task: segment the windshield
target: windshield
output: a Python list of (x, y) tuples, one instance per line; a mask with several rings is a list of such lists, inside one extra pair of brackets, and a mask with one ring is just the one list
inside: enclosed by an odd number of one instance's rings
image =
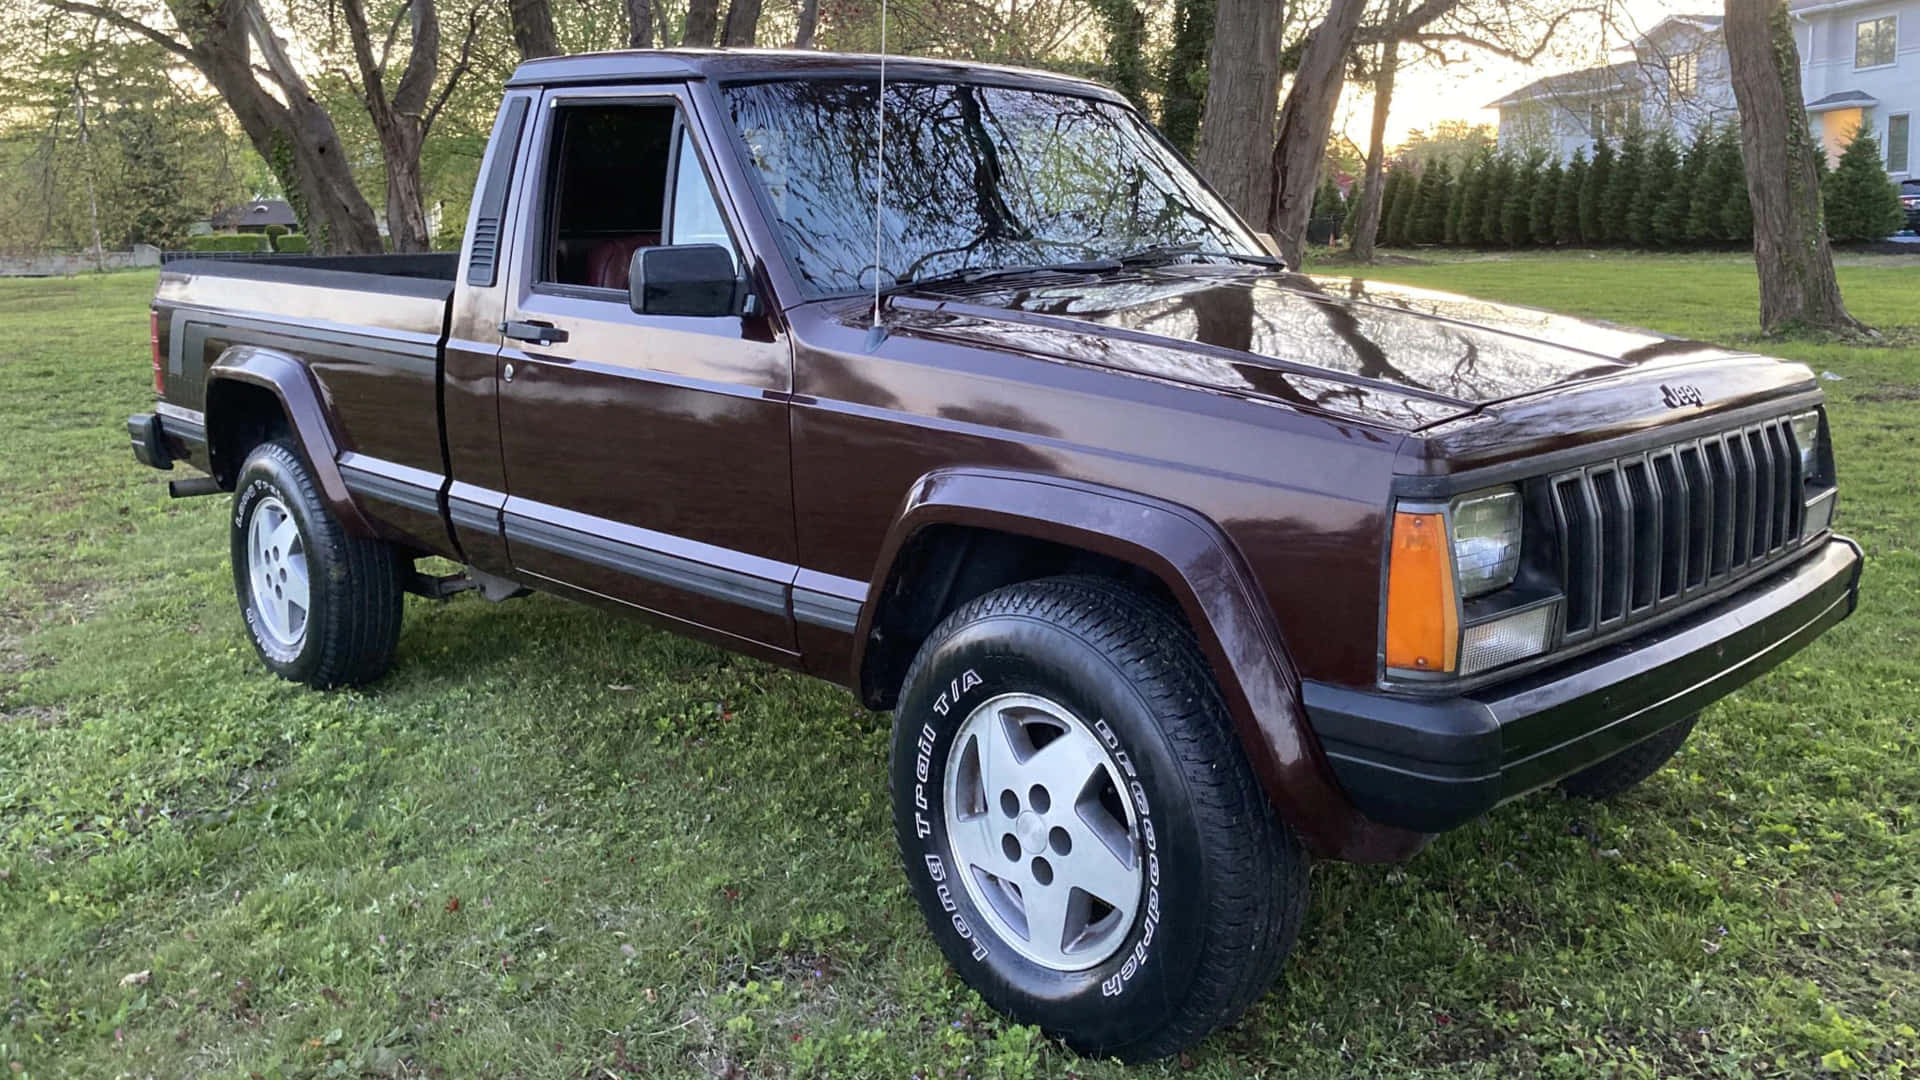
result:
[[(888, 286), (961, 271), (1115, 258), (1147, 248), (1174, 246), (1194, 254), (1260, 255), (1260, 248), (1226, 208), (1130, 109), (1114, 103), (1063, 94), (968, 84), (887, 83), (885, 146), (886, 182), (879, 257), (879, 285)], [(730, 85), (724, 93), (794, 273), (812, 296), (850, 293), (875, 287), (876, 81), (802, 80)]]

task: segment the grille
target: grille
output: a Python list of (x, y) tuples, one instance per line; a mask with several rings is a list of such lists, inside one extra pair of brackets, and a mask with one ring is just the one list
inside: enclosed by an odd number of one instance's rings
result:
[(1571, 642), (1639, 620), (1754, 571), (1795, 545), (1802, 527), (1804, 478), (1789, 421), (1785, 417), (1594, 464), (1549, 478), (1548, 495), (1557, 530), (1566, 603), (1565, 640)]

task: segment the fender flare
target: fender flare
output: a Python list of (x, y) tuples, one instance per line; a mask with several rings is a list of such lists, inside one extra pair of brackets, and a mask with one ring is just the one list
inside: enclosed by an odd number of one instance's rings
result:
[(237, 477), (239, 462), (222, 462), (219, 457), (223, 387), (244, 384), (262, 388), (273, 394), (292, 429), (297, 448), (320, 489), (322, 499), (349, 534), (362, 537), (375, 536), (374, 530), (355, 504), (337, 464), (339, 446), (328, 423), (320, 393), (305, 365), (287, 353), (252, 345), (229, 346), (207, 369), (205, 398), (210, 468), (216, 473)]
[(1274, 808), (1316, 854), (1360, 863), (1403, 860), (1426, 843), (1427, 835), (1375, 823), (1355, 809), (1324, 761), (1307, 725), (1299, 679), (1274, 617), (1234, 545), (1213, 522), (1189, 508), (1141, 495), (1064, 478), (992, 469), (943, 469), (926, 474), (910, 489), (883, 546), (854, 637), (853, 673), (863, 672), (873, 623), (900, 553), (917, 533), (931, 525), (975, 526), (1072, 546), (1140, 567), (1163, 583), (1181, 606), (1222, 691), (1239, 740)]

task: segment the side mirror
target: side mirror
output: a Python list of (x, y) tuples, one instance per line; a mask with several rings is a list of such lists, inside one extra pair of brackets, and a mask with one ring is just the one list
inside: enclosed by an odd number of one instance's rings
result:
[(746, 306), (747, 284), (727, 249), (714, 243), (642, 247), (635, 250), (630, 260), (629, 301), (632, 311), (642, 314), (714, 317), (742, 314)]

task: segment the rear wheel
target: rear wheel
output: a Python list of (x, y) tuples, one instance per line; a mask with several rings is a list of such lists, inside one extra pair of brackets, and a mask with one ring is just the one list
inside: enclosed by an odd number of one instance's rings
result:
[(1695, 714), (1595, 765), (1561, 780), (1560, 787), (1569, 796), (1602, 801), (1622, 793), (1652, 776), (1674, 755), (1688, 737), (1699, 716)]
[(349, 536), (327, 508), (300, 454), (286, 442), (272, 441), (255, 448), (244, 464), (236, 488), (230, 538), (235, 588), (250, 639), (264, 664), (281, 677), (319, 688), (362, 684), (376, 679), (389, 668), (400, 630), (405, 559), (389, 543)]
[(997, 1009), (1058, 1036), (1077, 1050), (1137, 1060), (1172, 1055), (1237, 1017), (1273, 983), (1304, 917), (1309, 860), (1295, 837), (1274, 816), (1233, 734), (1216, 686), (1190, 632), (1171, 613), (1136, 591), (1096, 578), (1059, 578), (1010, 586), (967, 603), (932, 632), (907, 675), (894, 723), (891, 770), (897, 835), (912, 887), (936, 939), (962, 977)]

